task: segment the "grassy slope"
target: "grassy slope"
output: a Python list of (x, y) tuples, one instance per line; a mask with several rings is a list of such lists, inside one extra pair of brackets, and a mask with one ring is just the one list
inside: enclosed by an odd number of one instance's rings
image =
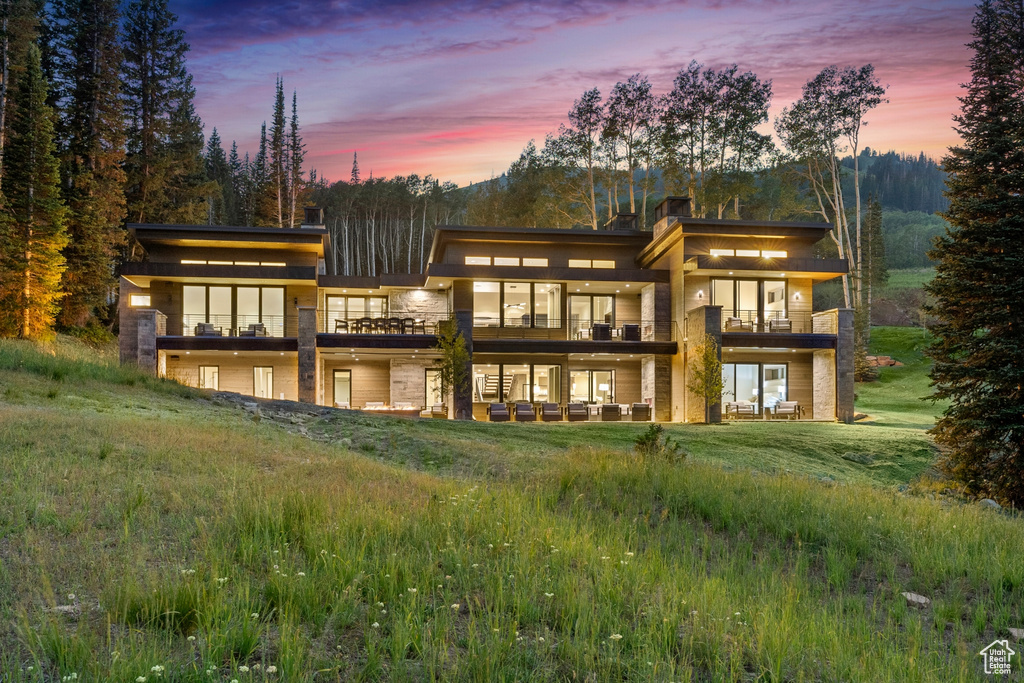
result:
[[(912, 479), (930, 457), (915, 417), (900, 418), (882, 384), (862, 396), (862, 408), (878, 415), (878, 425), (742, 425), (670, 428), (694, 457), (682, 468), (656, 459), (641, 462), (624, 451), (641, 428), (630, 425), (453, 425), (341, 414), (306, 426), (319, 443), (227, 407), (196, 400), (195, 392), (93, 361), (70, 363), (15, 343), (0, 346), (0, 680), (49, 681), (76, 671), (80, 680), (132, 680), (164, 665), (163, 680), (309, 680), (389, 679), (534, 680), (591, 676), (591, 680), (981, 680), (977, 650), (1023, 620), (1024, 589), (1021, 523), (984, 510), (893, 494), (890, 485)], [(934, 598), (928, 610), (907, 609), (899, 591), (912, 590)], [(871, 452), (876, 464), (868, 467), (836, 457), (847, 451)], [(802, 476), (762, 473), (787, 469), (851, 482), (842, 486)], [(887, 387), (901, 390), (895, 369)]]

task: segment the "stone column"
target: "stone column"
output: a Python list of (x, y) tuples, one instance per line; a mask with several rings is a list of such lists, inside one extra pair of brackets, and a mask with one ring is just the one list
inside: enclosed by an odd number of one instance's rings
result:
[[(722, 306), (703, 306), (693, 310), (688, 314), (686, 323), (687, 337), (685, 344), (687, 366), (684, 370), (682, 379), (684, 383), (686, 420), (690, 422), (705, 422), (704, 398), (689, 389), (689, 381), (693, 364), (698, 361), (694, 350), (703, 342), (705, 333), (710, 335), (716, 343), (718, 360), (722, 361)], [(714, 423), (721, 422), (721, 403), (720, 398), (710, 406), (708, 413), (709, 422)]]
[(660, 354), (643, 357), (641, 364), (641, 372), (642, 400), (652, 403), (652, 414), (655, 421), (662, 422), (668, 422), (672, 420), (672, 408), (671, 404), (672, 392), (672, 356)]
[(837, 317), (837, 334), (835, 360), (836, 366), (836, 417), (840, 422), (852, 423), (854, 418), (854, 395), (855, 391), (854, 370), (855, 343), (854, 328), (854, 309), (838, 309), (836, 313)]
[(144, 309), (136, 311), (136, 354), (135, 361), (140, 368), (153, 374), (157, 374), (157, 354), (156, 343), (158, 310), (153, 309)]
[(317, 325), (317, 306), (298, 306), (298, 398), (300, 402), (317, 403), (321, 378), (319, 353), (316, 345)]
[(672, 328), (674, 324), (671, 318), (671, 288), (669, 283), (655, 283), (653, 300), (655, 328), (655, 341), (670, 341), (672, 334)]
[(449, 414), (456, 419), (465, 420), (473, 420), (472, 405), (472, 383), (473, 329), (473, 310), (455, 310), (455, 317), (457, 328), (465, 340), (468, 357), (466, 365), (466, 375), (468, 379), (464, 387), (456, 388), (453, 393), (452, 409)]

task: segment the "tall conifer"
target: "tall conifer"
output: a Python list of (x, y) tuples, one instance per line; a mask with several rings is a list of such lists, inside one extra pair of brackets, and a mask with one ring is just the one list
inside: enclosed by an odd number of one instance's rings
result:
[(39, 49), (33, 43), (25, 54), (25, 63), (10, 103), (10, 132), (5, 161), (5, 194), (9, 199), (0, 209), (3, 214), (0, 224), (0, 334), (25, 338), (44, 338), (50, 335), (58, 305), (64, 261), (61, 251), (68, 242), (64, 228), (65, 208), (60, 196), (58, 166), (53, 138), (54, 131), (52, 109), (46, 104), (48, 86), (42, 74)]
[(937, 319), (930, 354), (934, 361), (932, 376), (937, 398), (948, 399), (951, 403), (933, 430), (937, 442), (949, 449), (945, 469), (972, 493), (984, 494), (1018, 506), (1024, 505), (1024, 309), (1021, 305), (1020, 283), (1024, 265), (1024, 108), (1021, 91), (1024, 80), (1024, 51), (1020, 50), (1024, 27), (1024, 2), (1020, 0), (982, 0), (974, 19), (972, 77), (961, 100), (962, 108), (956, 119), (963, 144), (951, 148), (944, 160), (950, 206), (945, 215), (951, 226), (930, 255), (939, 261), (936, 276), (927, 289), (935, 301), (925, 310)]
[(120, 96), (120, 52), (117, 31), (119, 13), (117, 0), (56, 0), (52, 6), (53, 63), (55, 100), (62, 113), (58, 121), (63, 194), (69, 210), (67, 228), (70, 241), (65, 250), (67, 265), (63, 280), (64, 296), (60, 318), (63, 325), (84, 325), (91, 315), (99, 313), (105, 318), (107, 298), (114, 286), (114, 264), (124, 239), (123, 224), (126, 210), (124, 192), (125, 174), (122, 168), (125, 141), (123, 108)]

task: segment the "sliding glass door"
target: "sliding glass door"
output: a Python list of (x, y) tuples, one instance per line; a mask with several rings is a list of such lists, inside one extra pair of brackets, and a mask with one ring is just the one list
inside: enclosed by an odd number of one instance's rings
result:
[(777, 320), (787, 318), (787, 284), (784, 280), (726, 279), (714, 278), (711, 285), (711, 304), (723, 307), (723, 316), (739, 318), (752, 331), (761, 331), (763, 326), (770, 320)]
[(755, 415), (761, 415), (764, 408), (772, 408), (780, 401), (788, 400), (788, 364), (784, 363), (771, 364), (759, 363), (723, 363), (722, 370), (723, 383), (722, 404), (737, 402), (755, 404)]

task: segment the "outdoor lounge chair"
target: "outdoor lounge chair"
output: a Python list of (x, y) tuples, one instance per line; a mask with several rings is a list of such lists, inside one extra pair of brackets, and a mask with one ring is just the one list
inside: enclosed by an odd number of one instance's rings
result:
[(798, 419), (802, 416), (802, 408), (797, 401), (779, 401), (774, 410), (773, 417), (777, 418)]
[(223, 336), (222, 328), (216, 327), (211, 323), (199, 322), (194, 329), (194, 336)]
[(431, 414), (430, 412), (432, 418), (447, 419), (448, 415), (447, 410), (447, 406), (442, 403), (438, 404), (433, 404), (431, 408)]
[(651, 421), (651, 407), (648, 403), (632, 403), (632, 421)]
[(744, 322), (741, 318), (732, 316), (725, 318), (725, 331), (728, 332), (738, 331), (743, 332), (748, 332), (753, 330), (753, 326), (751, 322)]
[(549, 421), (562, 421), (562, 412), (558, 403), (542, 403), (541, 415), (542, 421), (548, 422)]
[(487, 410), (488, 415), (491, 422), (504, 422), (509, 421), (510, 417), (508, 407), (503, 403), (492, 403), (488, 405)]
[(622, 324), (622, 330), (621, 337), (623, 341), (640, 341), (641, 337), (640, 334), (640, 324)]
[(586, 405), (582, 403), (569, 403), (567, 406), (567, 417), (569, 422), (580, 421), (587, 421), (589, 418), (589, 413)]
[(515, 421), (520, 422), (529, 422), (536, 421), (537, 416), (532, 404), (528, 403), (517, 403), (515, 406)]
[(777, 319), (773, 319), (768, 321), (768, 327), (770, 332), (792, 332), (792, 321), (787, 318), (781, 318)]
[(756, 407), (755, 403), (744, 401), (740, 401), (733, 404), (735, 408), (735, 416), (738, 418), (754, 418), (756, 415), (755, 411)]
[(252, 323), (248, 325), (247, 329), (239, 331), (239, 337), (267, 337), (268, 335), (266, 327), (263, 323)]
[(621, 410), (619, 404), (613, 403), (601, 404), (601, 417), (602, 421), (621, 421)]
[(611, 325), (608, 323), (594, 323), (592, 326), (592, 339), (596, 341), (611, 341)]

